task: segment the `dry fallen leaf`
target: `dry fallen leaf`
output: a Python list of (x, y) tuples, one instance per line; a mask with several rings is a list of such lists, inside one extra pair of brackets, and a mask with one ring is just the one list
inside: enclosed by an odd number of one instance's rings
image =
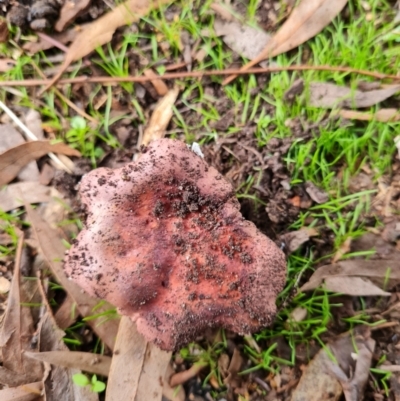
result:
[(162, 385), (167, 367), (171, 357), (171, 353), (161, 350), (156, 346), (147, 342), (141, 334), (137, 331), (136, 326), (129, 318), (125, 316), (121, 318), (121, 322), (116, 341), (115, 349), (112, 360), (106, 394), (106, 401), (123, 401), (161, 400), (162, 396)]
[(309, 237), (318, 236), (318, 231), (313, 228), (308, 228), (306, 227), (299, 230), (291, 232), (286, 233), (280, 236), (280, 240), (285, 244), (289, 253), (293, 253), (295, 251), (300, 248), (301, 245), (307, 242), (311, 238)]
[[(74, 300), (76, 304), (76, 308), (83, 317), (101, 313), (112, 309), (111, 305), (104, 303), (99, 307), (100, 301), (83, 292), (78, 286), (66, 277), (62, 267), (62, 261), (65, 252), (65, 248), (57, 232), (46, 222), (40, 217), (37, 211), (32, 209), (29, 204), (25, 204), (25, 206), (29, 221), (32, 225), (33, 231), (38, 241), (40, 250), (57, 281), (62, 285), (64, 289)], [(119, 322), (117, 318), (106, 320), (101, 318), (97, 318), (92, 320), (88, 320), (87, 323), (105, 344), (111, 349), (113, 349), (114, 344)]]
[(352, 296), (390, 296), (392, 293), (384, 291), (367, 278), (363, 277), (347, 276), (341, 276), (337, 277), (326, 277), (324, 281), (324, 288), (330, 291)]
[[(18, 131), (10, 124), (0, 124), (0, 154), (12, 148), (22, 144), (27, 143), (26, 142), (22, 134)], [(25, 165), (19, 172), (17, 177), (19, 181), (31, 181), (31, 182), (39, 180), (39, 170), (36, 161), (33, 160)]]
[(152, 141), (159, 138), (162, 138), (165, 134), (166, 129), (170, 121), (173, 114), (173, 110), (172, 108), (176, 100), (180, 90), (176, 87), (168, 91), (168, 92), (164, 97), (160, 99), (155, 108), (150, 119), (149, 124), (145, 129), (142, 142), (143, 145), (147, 145)]
[[(312, 290), (320, 286), (324, 280), (328, 280), (330, 284), (331, 288), (336, 287), (337, 283), (334, 278), (340, 278), (344, 281), (354, 278), (366, 278), (381, 288), (384, 286), (389, 289), (400, 282), (400, 258), (385, 260), (365, 260), (359, 259), (339, 261), (338, 263), (319, 267), (310, 278), (309, 281), (300, 288), (301, 291), (307, 291)], [(369, 285), (369, 284), (358, 282), (353, 282), (351, 291), (356, 291), (355, 284), (360, 285), (360, 289)], [(339, 292), (343, 292), (345, 283), (344, 282)]]
[(337, 379), (341, 384), (345, 397), (346, 401), (361, 401), (364, 394), (364, 389), (370, 374), (370, 369), (375, 346), (375, 342), (370, 335), (370, 328), (363, 326), (358, 326), (353, 331), (353, 336), (348, 333), (341, 336), (328, 346), (337, 360), (337, 364), (331, 360), (325, 365), (325, 370)]
[[(334, 1), (328, 0), (302, 0), (279, 30), (271, 39), (257, 57), (240, 69), (246, 70), (263, 60), (286, 52), (300, 45), (316, 35), (336, 17), (346, 4), (348, 0), (338, 0)], [(233, 80), (236, 76), (230, 76), (222, 82), (225, 85)]]
[[(50, 196), (51, 188), (41, 185), (36, 182), (19, 182), (21, 183), (9, 184), (4, 188), (0, 190), (0, 207), (3, 211), (7, 212), (19, 207), (23, 206), (25, 201), (26, 202), (31, 204), (35, 203), (48, 202), (51, 198)], [(21, 199), (21, 194), (25, 195), (24, 196), (24, 200)]]
[(400, 85), (392, 85), (385, 88), (366, 91), (357, 90), (342, 86), (336, 85), (331, 83), (317, 82), (312, 82), (309, 86), (309, 94), (308, 105), (316, 107), (327, 108), (363, 108), (370, 107), (385, 100), (400, 91)]
[(108, 376), (111, 363), (111, 358), (107, 356), (87, 352), (83, 352), (64, 350), (66, 351), (61, 350), (57, 351), (52, 351), (36, 353), (30, 352), (25, 352), (25, 355), (36, 360), (59, 366), (78, 369), (87, 372), (103, 376)]
[(6, 72), (10, 70), (15, 67), (16, 63), (13, 59), (5, 58), (7, 59), (0, 59), (0, 72)]
[(252, 60), (258, 55), (270, 40), (271, 36), (262, 30), (262, 29), (247, 25), (244, 25), (237, 21), (223, 21), (217, 18), (214, 23), (214, 29), (217, 36), (223, 36), (223, 40), (229, 47), (240, 55)]
[(320, 204), (326, 203), (329, 199), (329, 198), (328, 194), (324, 191), (315, 186), (316, 185), (309, 181), (307, 181), (305, 185), (305, 187), (306, 191), (312, 200), (317, 203)]
[(336, 263), (337, 262), (346, 254), (351, 250), (352, 237), (348, 236), (345, 240), (340, 246), (338, 250), (336, 252), (332, 259), (332, 264)]
[[(54, 47), (54, 42), (47, 41), (40, 36), (38, 42), (29, 41), (23, 45), (23, 49), (30, 54), (34, 54), (42, 51), (50, 49)], [(79, 27), (74, 27), (67, 30), (59, 34), (52, 35), (52, 37), (55, 41), (65, 45), (73, 41), (79, 33), (81, 29), (85, 26), (83, 25)]]
[(31, 141), (33, 142), (28, 142), (10, 149), (5, 152), (0, 154), (0, 186), (8, 183), (14, 179), (18, 174), (22, 167), (31, 161), (39, 158), (50, 152), (59, 153), (71, 156), (80, 156), (79, 152), (63, 143), (52, 144), (48, 141)]
[(0, 43), (3, 43), (7, 41), (9, 33), (7, 22), (7, 21), (4, 17), (0, 17)]
[(0, 390), (0, 397), (1, 401), (32, 401), (37, 400), (42, 393), (43, 386), (41, 382), (35, 382), (33, 383), (25, 384), (15, 388), (8, 388)]
[(395, 122), (400, 121), (400, 112), (396, 109), (388, 109), (384, 108), (372, 113), (355, 111), (353, 110), (347, 110), (343, 109), (338, 111), (338, 114), (343, 118), (351, 120), (371, 121), (390, 122)]
[(55, 25), (55, 30), (59, 32), (64, 31), (65, 27), (71, 23), (78, 15), (82, 11), (90, 5), (90, 0), (66, 0), (63, 4), (60, 10), (59, 18)]
[(172, 0), (129, 0), (116, 6), (113, 10), (91, 23), (86, 25), (73, 41), (65, 55), (65, 59), (59, 71), (45, 90), (58, 80), (67, 67), (74, 61), (78, 60), (89, 54), (96, 48), (110, 41), (116, 29), (121, 26), (135, 22), (141, 17), (145, 15), (152, 9), (160, 6), (165, 3), (168, 3)]
[(33, 361), (41, 361), (46, 368), (46, 374), (44, 374), (42, 379), (44, 387), (45, 401), (99, 401), (98, 394), (93, 392), (86, 386), (78, 386), (73, 383), (73, 375), (82, 373), (75, 367), (66, 367), (53, 364), (52, 365), (43, 358), (41, 360), (40, 355), (48, 355), (52, 352), (63, 352), (68, 353), (70, 352), (63, 340), (65, 332), (57, 327), (43, 287), (40, 281), (39, 290), (43, 307), (41, 318), (38, 324), (38, 342), (41, 352), (36, 354), (38, 358), (31, 358), (35, 354), (28, 352), (30, 359), (25, 353), (24, 357)]
[(305, 369), (297, 386), (292, 394), (291, 401), (337, 401), (340, 399), (342, 392), (342, 388), (340, 384), (333, 375), (328, 373), (325, 366), (331, 362), (330, 358), (324, 349), (321, 349), (316, 355), (308, 364)]
[[(153, 79), (149, 81), (151, 82), (151, 83), (154, 87), (156, 91), (159, 96), (165, 96), (168, 92), (168, 88), (164, 81), (160, 79)], [(151, 69), (146, 69), (143, 73), (144, 73), (144, 75), (150, 78), (156, 78), (158, 75)]]
[[(26, 292), (20, 284), (20, 271), (23, 243), (23, 235), (22, 233), (18, 243), (16, 256), (15, 260), (14, 273), (9, 293), (7, 306), (0, 333), (0, 344), (2, 365), (4, 369), (0, 374), (3, 374), (0, 381), (7, 385), (20, 385), (31, 382), (40, 380), (43, 374), (41, 364), (28, 359), (23, 356), (23, 351), (30, 349), (34, 351), (36, 347), (33, 345), (32, 340), (34, 333), (34, 325), (30, 306), (22, 306), (22, 303), (30, 302)], [(7, 371), (13, 372), (16, 377), (11, 377), (12, 383), (5, 383), (7, 379)], [(24, 381), (18, 383), (17, 378)]]
[(329, 401), (338, 401), (343, 391), (347, 401), (359, 401), (362, 399), (363, 391), (369, 375), (373, 353), (375, 346), (375, 341), (370, 338), (370, 333), (368, 329), (361, 326), (354, 329), (354, 337), (348, 333), (337, 338), (337, 340), (326, 346), (337, 361), (332, 360), (325, 349), (321, 349), (309, 364), (304, 371), (297, 387), (292, 394), (291, 401)]

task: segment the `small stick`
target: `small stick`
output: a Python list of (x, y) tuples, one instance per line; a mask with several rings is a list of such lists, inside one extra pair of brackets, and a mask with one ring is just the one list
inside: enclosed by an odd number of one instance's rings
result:
[[(185, 72), (167, 73), (154, 77), (139, 76), (117, 77), (99, 76), (93, 77), (83, 76), (72, 78), (68, 78), (60, 79), (56, 84), (86, 83), (116, 84), (122, 82), (146, 82), (157, 79), (163, 79), (201, 78), (205, 76), (243, 75), (269, 73), (287, 71), (327, 71), (349, 73), (362, 75), (380, 79), (390, 79), (396, 81), (400, 81), (400, 76), (381, 73), (372, 71), (360, 70), (348, 67), (337, 67), (324, 65), (320, 66), (296, 65), (292, 66), (259, 68), (253, 68), (245, 71), (237, 69), (215, 70), (197, 71)], [(28, 79), (26, 80), (20, 80), (0, 81), (0, 87), (7, 86), (36, 86), (47, 85), (51, 83), (54, 79)]]

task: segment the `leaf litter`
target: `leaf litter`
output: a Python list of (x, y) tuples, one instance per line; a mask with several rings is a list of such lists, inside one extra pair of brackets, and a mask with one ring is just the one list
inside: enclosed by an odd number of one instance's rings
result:
[[(235, 183), (239, 184), (241, 179), (250, 172), (254, 172), (252, 167), (261, 165), (264, 168), (266, 168), (267, 162), (270, 169), (274, 171), (275, 177), (271, 172), (271, 182), (267, 183), (261, 182), (257, 187), (258, 194), (264, 193), (265, 199), (273, 198), (277, 187), (281, 186), (280, 193), (282, 198), (277, 200), (277, 205), (281, 206), (282, 203), (285, 207), (288, 202), (292, 203), (293, 208), (290, 208), (288, 215), (293, 216), (302, 208), (306, 209), (311, 206), (313, 202), (323, 204), (325, 198), (321, 198), (323, 202), (318, 202), (318, 196), (313, 192), (310, 194), (304, 185), (296, 186), (291, 189), (289, 184), (290, 180), (287, 180), (288, 175), (285, 176), (283, 167), (279, 165), (280, 158), (285, 152), (285, 148), (289, 143), (281, 143), (277, 146), (270, 146), (269, 151), (283, 148), (279, 151), (279, 156), (270, 161), (265, 156), (267, 155), (260, 150), (261, 158), (261, 163), (259, 157), (253, 155), (253, 150), (259, 151), (258, 147), (252, 143), (245, 140), (244, 136), (235, 135), (234, 139), (246, 145), (251, 151), (242, 148), (229, 141), (222, 141), (215, 146), (212, 144), (206, 145), (205, 153), (208, 158), (215, 156), (218, 160), (212, 162), (216, 164), (220, 163), (219, 168), (222, 166), (224, 170)], [(308, 236), (303, 233), (293, 234), (293, 245), (291, 245), (292, 252), (296, 251), (296, 247), (301, 246), (300, 243), (306, 244), (308, 242), (315, 245), (317, 240), (321, 240), (323, 233), (322, 232), (317, 235)], [(278, 223), (285, 224), (290, 221), (290, 217), (284, 220), (274, 212), (274, 207), (269, 207), (266, 211), (271, 218), (273, 227), (276, 228)], [(238, 163), (226, 162), (226, 160), (230, 160), (228, 154), (237, 158), (242, 161), (242, 166)], [(241, 201), (247, 214), (250, 215), (254, 212), (247, 209), (246, 201)], [(67, 311), (68, 309), (68, 304), (71, 305), (72, 300), (68, 297), (69, 301), (64, 303)], [(248, 126), (243, 129), (243, 131), (251, 132), (252, 127)], [(347, 253), (343, 251), (338, 260), (340, 262), (347, 262), (339, 260)], [(386, 286), (375, 282), (373, 283), (379, 288), (380, 284), (383, 288)], [(300, 318), (296, 318), (298, 321), (303, 320), (299, 314)], [(277, 373), (276, 378), (278, 384), (279, 376)], [(260, 383), (267, 383), (260, 379)], [(58, 239), (61, 234), (58, 231)], [(68, 318), (65, 324), (68, 325)], [(291, 191), (289, 196), (287, 191)], [(382, 282), (381, 278), (377, 281)], [(306, 134), (303, 138), (307, 138)], [(281, 388), (279, 383), (278, 388)], [(282, 182), (282, 184), (277, 183)], [(53, 230), (55, 236), (56, 234)]]

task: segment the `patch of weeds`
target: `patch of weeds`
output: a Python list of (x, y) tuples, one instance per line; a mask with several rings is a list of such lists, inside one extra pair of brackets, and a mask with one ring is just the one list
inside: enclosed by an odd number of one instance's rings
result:
[(180, 350), (180, 355), (183, 359), (202, 366), (208, 366), (208, 373), (203, 382), (204, 387), (212, 378), (217, 381), (220, 387), (224, 387), (223, 379), (218, 367), (218, 359), (221, 354), (227, 350), (227, 342), (224, 330), (220, 329), (221, 336), (221, 340), (209, 345), (205, 349), (196, 343), (192, 343)]
[(79, 150), (82, 154), (82, 156), (90, 158), (93, 166), (95, 167), (98, 159), (104, 155), (104, 149), (98, 142), (104, 143), (112, 147), (118, 147), (118, 142), (109, 133), (105, 135), (100, 134), (98, 129), (94, 130), (90, 127), (84, 118), (80, 116), (71, 117), (70, 124), (70, 129), (65, 134), (65, 141), (72, 147)]
[(97, 375), (93, 375), (91, 378), (86, 375), (81, 373), (77, 373), (72, 376), (73, 382), (77, 385), (81, 387), (88, 387), (91, 391), (96, 393), (100, 393), (104, 391), (106, 387), (105, 383), (99, 380), (98, 381)]
[(18, 226), (30, 226), (18, 217), (23, 214), (23, 211), (17, 211), (9, 213), (5, 212), (0, 208), (0, 230), (9, 236), (11, 240), (10, 244), (4, 245), (0, 245), (0, 257), (4, 257), (14, 255), (15, 253), (18, 241), (18, 236), (16, 228)]

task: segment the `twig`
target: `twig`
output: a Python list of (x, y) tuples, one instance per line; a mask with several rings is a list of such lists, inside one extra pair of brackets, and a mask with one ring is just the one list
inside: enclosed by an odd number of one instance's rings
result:
[[(55, 94), (72, 109), (76, 112), (83, 117), (96, 124), (98, 124), (98, 121), (93, 117), (88, 114), (83, 110), (82, 110), (77, 106), (70, 100), (63, 95), (57, 88), (54, 88)], [(32, 62), (33, 67), (42, 78), (42, 79), (46, 79), (44, 74), (36, 64), (35, 62)]]
[[(381, 73), (372, 71), (360, 70), (348, 67), (320, 66), (295, 65), (293, 66), (258, 68), (254, 68), (244, 71), (237, 69), (216, 70), (196, 71), (186, 72), (166, 73), (159, 76), (151, 77), (151, 80), (161, 79), (201, 78), (204, 76), (223, 76), (235, 74), (238, 75), (243, 75), (269, 73), (287, 71), (326, 71), (339, 72), (363, 75), (383, 80), (388, 79), (400, 81), (400, 76)], [(114, 77), (102, 76), (91, 77), (84, 76), (61, 79), (56, 84), (89, 83), (116, 84), (122, 82), (146, 82), (150, 81), (150, 77), (142, 76)], [(47, 85), (53, 81), (53, 79), (31, 79), (27, 80), (0, 81), (0, 87), (7, 86), (34, 86)]]
[[(14, 122), (24, 133), (27, 138), (33, 141), (37, 141), (38, 139), (26, 126), (1, 100), (0, 102), (0, 107)], [(68, 172), (68, 173), (72, 173), (68, 167), (53, 153), (49, 152), (48, 155), (52, 160), (64, 170)]]

